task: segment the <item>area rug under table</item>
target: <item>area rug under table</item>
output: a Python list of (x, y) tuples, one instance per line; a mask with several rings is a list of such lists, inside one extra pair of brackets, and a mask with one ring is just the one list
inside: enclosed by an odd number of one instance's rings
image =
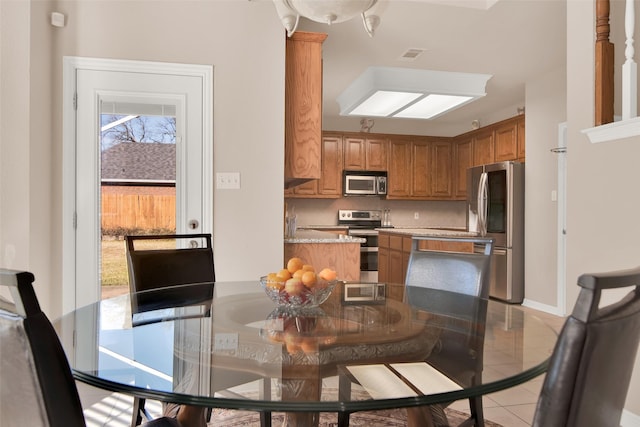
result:
[[(351, 414), (350, 419), (350, 427), (356, 427), (364, 426), (371, 427), (402, 427), (406, 426), (406, 410), (402, 409), (394, 409), (390, 410), (386, 410), (367, 412), (359, 412)], [(209, 426), (241, 427), (260, 427), (259, 414), (252, 412), (218, 409), (214, 409)], [(468, 418), (468, 414), (465, 414), (459, 411), (448, 408), (444, 410), (451, 426), (456, 426)], [(321, 413), (320, 418), (319, 427), (337, 427), (337, 415), (334, 413)], [(278, 413), (272, 413), (272, 422), (273, 426), (280, 426), (284, 420), (284, 414)], [(498, 424), (485, 420), (485, 427), (502, 427)]]

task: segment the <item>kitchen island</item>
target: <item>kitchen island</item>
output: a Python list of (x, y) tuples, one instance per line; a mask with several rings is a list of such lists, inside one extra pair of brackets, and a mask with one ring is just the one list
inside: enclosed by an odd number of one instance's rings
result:
[(284, 259), (287, 260), (293, 257), (299, 257), (307, 264), (313, 265), (318, 270), (327, 267), (336, 271), (340, 280), (355, 281), (360, 281), (360, 246), (366, 239), (330, 232), (311, 230), (303, 230), (297, 229), (295, 235), (284, 239)]
[[(477, 233), (461, 229), (415, 228), (383, 228), (379, 229), (378, 270), (379, 282), (386, 282), (404, 283), (412, 244), (412, 237), (444, 237), (449, 239), (458, 237), (463, 238), (476, 237)], [(424, 240), (419, 242), (419, 250), (427, 250), (461, 252), (473, 252), (473, 243), (462, 241), (458, 242), (454, 241)]]

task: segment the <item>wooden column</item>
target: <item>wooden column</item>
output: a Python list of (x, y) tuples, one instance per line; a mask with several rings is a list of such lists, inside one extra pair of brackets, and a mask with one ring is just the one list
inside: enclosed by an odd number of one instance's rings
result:
[(610, 5), (609, 0), (596, 0), (596, 32), (595, 55), (595, 126), (613, 122), (614, 90), (614, 45), (609, 40), (609, 35), (610, 31), (609, 20)]

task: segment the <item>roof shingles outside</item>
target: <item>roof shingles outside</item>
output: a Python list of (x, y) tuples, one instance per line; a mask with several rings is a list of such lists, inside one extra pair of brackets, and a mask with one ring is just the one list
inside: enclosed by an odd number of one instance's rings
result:
[(101, 166), (102, 180), (119, 181), (175, 181), (176, 165), (176, 145), (168, 143), (139, 143), (123, 142), (102, 151), (101, 160)]

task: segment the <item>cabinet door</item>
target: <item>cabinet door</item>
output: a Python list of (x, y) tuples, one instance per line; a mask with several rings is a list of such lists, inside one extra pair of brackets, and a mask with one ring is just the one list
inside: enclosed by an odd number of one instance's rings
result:
[(522, 118), (518, 120), (517, 127), (517, 160), (524, 162), (525, 160), (525, 120), (523, 116)]
[(431, 175), (432, 179), (431, 194), (434, 198), (441, 199), (450, 199), (452, 195), (452, 176), (451, 172), (452, 160), (452, 146), (450, 142), (442, 141), (432, 142), (432, 148)]
[(326, 196), (336, 196), (338, 197), (342, 195), (342, 164), (343, 160), (342, 137), (338, 136), (324, 136), (322, 143), (322, 174), (318, 184), (318, 194)]
[(453, 174), (455, 174), (453, 178), (453, 198), (459, 200), (465, 200), (467, 196), (467, 169), (473, 166), (473, 140), (470, 136), (466, 138), (455, 142), (454, 147)]
[(364, 138), (348, 137), (344, 139), (344, 170), (364, 170), (366, 161), (365, 140)]
[(388, 174), (388, 181), (387, 186), (388, 192), (387, 197), (394, 198), (410, 198), (411, 192), (411, 145), (405, 140), (390, 140), (389, 145)]
[(285, 186), (298, 180), (315, 179), (320, 178), (321, 158), (322, 73), (322, 44), (327, 34), (298, 32), (286, 40), (285, 82)]
[(365, 169), (375, 171), (387, 171), (387, 161), (388, 141), (385, 139), (367, 139), (365, 143)]
[(476, 135), (473, 142), (474, 158), (474, 165), (481, 165), (493, 163), (495, 161), (494, 150), (494, 134), (492, 130), (488, 132), (483, 132)]
[(379, 247), (378, 252), (378, 282), (384, 283), (389, 281), (389, 249), (387, 248)]
[(498, 127), (495, 131), (495, 162), (515, 160), (517, 157), (517, 126), (515, 122), (511, 123), (508, 123), (503, 126)]
[(432, 180), (433, 174), (432, 167), (432, 148), (431, 143), (423, 141), (422, 142), (414, 141), (411, 146), (413, 165), (411, 173), (412, 183), (411, 195), (415, 198), (429, 198), (432, 194)]
[(403, 262), (403, 252), (400, 250), (389, 250), (389, 270), (388, 281), (394, 283), (404, 283), (405, 279), (406, 272), (406, 268)]

